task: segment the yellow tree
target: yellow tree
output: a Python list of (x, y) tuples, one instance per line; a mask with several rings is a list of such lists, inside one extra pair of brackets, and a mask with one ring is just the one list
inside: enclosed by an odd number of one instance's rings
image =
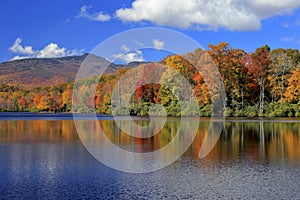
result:
[(51, 103), (49, 98), (47, 97), (49, 96), (43, 95), (40, 100), (38, 104), (37, 105), (37, 109), (41, 111), (49, 111)]
[[(167, 57), (164, 61), (164, 64), (169, 67), (176, 70), (181, 74), (183, 75), (185, 79), (189, 82), (191, 88), (193, 88), (196, 97), (198, 102), (199, 106), (202, 107), (209, 103), (210, 103), (210, 94), (206, 85), (201, 75), (197, 69), (181, 55), (175, 55)], [(172, 82), (173, 79), (175, 79), (174, 74), (170, 73), (172, 72), (170, 70), (168, 77), (165, 73), (164, 78), (169, 78), (168, 82)], [(167, 93), (168, 95), (168, 91), (164, 91)], [(175, 89), (174, 87), (173, 90)], [(181, 91), (184, 92), (186, 91)]]
[(70, 111), (72, 106), (72, 90), (69, 88), (67, 88), (67, 89), (63, 91), (62, 96), (62, 107), (64, 111)]
[(300, 99), (300, 70), (294, 70), (291, 75), (291, 76), (288, 80), (288, 85), (284, 94), (284, 101), (290, 103), (298, 103)]

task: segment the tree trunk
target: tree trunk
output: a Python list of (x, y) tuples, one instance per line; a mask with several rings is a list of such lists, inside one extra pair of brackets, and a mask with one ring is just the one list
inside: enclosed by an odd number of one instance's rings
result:
[(262, 114), (264, 110), (264, 91), (265, 89), (264, 84), (264, 80), (260, 80), (259, 83), (260, 88), (259, 103), (259, 114)]

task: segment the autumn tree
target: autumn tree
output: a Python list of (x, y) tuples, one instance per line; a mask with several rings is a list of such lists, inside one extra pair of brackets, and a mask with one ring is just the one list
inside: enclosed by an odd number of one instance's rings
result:
[(252, 52), (250, 59), (246, 61), (246, 66), (248, 69), (248, 75), (254, 79), (252, 80), (255, 80), (259, 87), (259, 114), (262, 114), (264, 111), (265, 94), (265, 90), (267, 79), (268, 71), (271, 63), (270, 54), (270, 47), (266, 46), (265, 46), (258, 48), (253, 54)]
[(284, 94), (284, 101), (290, 103), (298, 103), (300, 100), (300, 70), (298, 69), (292, 72), (291, 76), (288, 80), (288, 85)]
[(49, 111), (50, 105), (50, 100), (47, 95), (43, 95), (39, 100), (39, 101), (36, 107), (37, 107), (38, 110), (43, 111)]
[(69, 83), (63, 92), (62, 91), (61, 98), (61, 107), (64, 112), (66, 112), (71, 111), (72, 105), (72, 87)]
[(268, 79), (270, 82), (270, 90), (272, 97), (272, 101), (276, 101), (280, 100), (282, 102), (283, 100), (285, 89), (287, 86), (287, 80), (291, 77), (292, 71), (296, 69), (300, 60), (300, 54), (298, 50), (286, 49), (278, 48), (280, 49), (276, 49), (271, 52), (271, 58), (272, 62), (269, 69), (269, 74)]
[(247, 74), (248, 70), (245, 66), (244, 63), (246, 52), (240, 49), (235, 49), (230, 47), (228, 43), (222, 42), (215, 46), (211, 44), (209, 46), (210, 48), (209, 53), (219, 70), (221, 74), (226, 91), (226, 95), (228, 99), (227, 104), (232, 106), (236, 105), (241, 107), (238, 109), (243, 109), (245, 99), (249, 98), (250, 94), (249, 93), (249, 82)]
[(152, 76), (153, 77), (159, 76), (158, 75), (156, 71), (156, 64), (154, 63), (150, 63), (148, 64), (143, 64), (143, 66), (137, 71), (139, 72), (136, 77), (137, 81), (136, 82), (136, 86), (135, 97), (138, 101), (139, 106), (141, 102), (147, 102), (157, 104), (159, 103), (159, 96), (160, 84), (157, 83), (141, 84), (148, 80), (153, 80)]
[[(180, 106), (178, 103), (179, 99), (182, 102), (188, 102), (192, 99), (192, 95), (191, 91), (193, 90), (199, 105), (202, 106), (209, 102), (209, 93), (207, 88), (198, 70), (181, 55), (174, 55), (166, 58), (163, 63), (168, 67), (166, 71), (162, 74), (160, 82), (161, 85), (159, 94), (161, 101), (162, 105), (166, 106), (169, 114), (173, 115), (180, 114)], [(186, 108), (188, 113), (189, 108)]]

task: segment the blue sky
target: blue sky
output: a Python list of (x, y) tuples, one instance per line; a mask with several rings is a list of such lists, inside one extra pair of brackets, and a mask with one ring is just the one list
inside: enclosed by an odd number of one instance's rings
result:
[[(111, 1), (103, 0), (92, 1), (68, 0), (61, 1), (55, 0), (5, 0), (0, 3), (0, 50), (0, 62), (26, 57), (56, 57), (82, 54), (90, 51), (101, 42), (114, 35), (130, 29), (153, 26), (169, 28), (180, 32), (194, 39), (206, 49), (209, 43), (216, 44), (223, 41), (228, 42), (233, 48), (241, 48), (250, 52), (267, 43), (273, 50), (278, 47), (300, 49), (300, 0), (246, 0), (242, 1), (220, 0), (211, 1), (201, 0), (115, 0)], [(141, 51), (133, 51), (125, 56), (119, 58), (125, 61), (135, 60), (145, 60), (154, 59)], [(157, 39), (156, 45), (164, 46), (164, 41)], [(130, 50), (125, 44), (122, 49)], [(166, 55), (161, 52), (161, 56)]]

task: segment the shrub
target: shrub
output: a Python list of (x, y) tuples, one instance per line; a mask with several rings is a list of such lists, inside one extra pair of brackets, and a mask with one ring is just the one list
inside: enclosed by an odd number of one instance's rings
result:
[(245, 106), (244, 112), (245, 116), (249, 117), (253, 117), (258, 116), (257, 114), (258, 112), (256, 106)]
[(212, 106), (213, 105), (209, 104), (207, 105), (206, 105), (200, 109), (200, 116), (206, 117), (210, 117), (212, 114)]

